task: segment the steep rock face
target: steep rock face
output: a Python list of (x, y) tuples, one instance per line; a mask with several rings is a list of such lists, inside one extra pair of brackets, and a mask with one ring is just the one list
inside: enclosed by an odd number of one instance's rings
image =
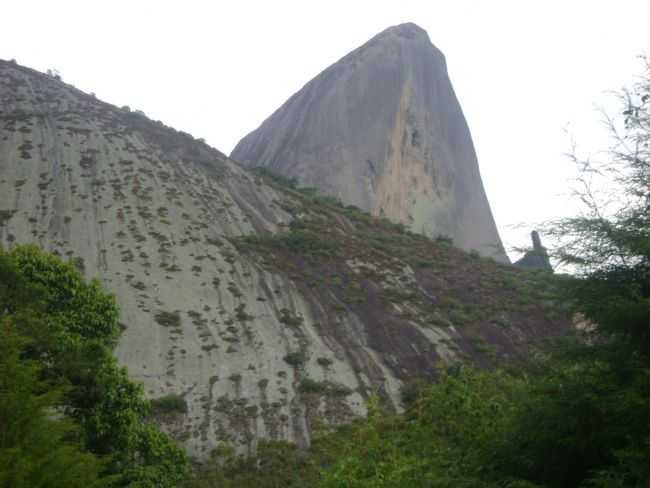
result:
[(443, 235), (452, 237), (455, 243), (466, 250), (476, 249), (482, 254), (507, 262), (483, 187), (470, 133), (448, 77), (444, 55), (431, 44), (426, 32), (414, 24), (404, 24), (387, 29), (325, 70), (294, 95), (256, 130), (244, 137), (233, 150), (231, 157), (249, 166), (262, 166), (285, 176), (297, 178), (302, 185), (316, 187), (325, 193), (378, 215), (406, 224), (411, 230), (432, 237)]
[(186, 399), (189, 412), (159, 419), (193, 456), (207, 456), (218, 443), (229, 442), (242, 452), (253, 449), (258, 438), (286, 439), (307, 444), (314, 421), (340, 422), (365, 413), (364, 400), (374, 389), (398, 409), (400, 386), (411, 377), (434, 377), (437, 361), (465, 360), (484, 365), (525, 354), (529, 343), (563, 330), (564, 324), (531, 299), (527, 289), (544, 290), (544, 284), (529, 285), (532, 278), (523, 271), (471, 256), (446, 244), (433, 242), (357, 211), (326, 205), (248, 172), (202, 142), (136, 113), (126, 112), (38, 72), (0, 60), (0, 246), (34, 243), (80, 265), (88, 277), (98, 277), (118, 298), (124, 330), (115, 354), (151, 398), (174, 393)]

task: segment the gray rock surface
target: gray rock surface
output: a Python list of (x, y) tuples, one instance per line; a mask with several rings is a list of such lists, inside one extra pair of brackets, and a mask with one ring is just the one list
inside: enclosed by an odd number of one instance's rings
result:
[(546, 248), (542, 244), (538, 231), (531, 231), (532, 248), (525, 253), (523, 257), (518, 260), (514, 263), (515, 266), (526, 269), (543, 269), (549, 271), (553, 271)]
[(302, 186), (312, 186), (349, 204), (407, 225), (411, 230), (433, 237), (440, 235), (451, 237), (458, 246), (466, 250), (477, 250), (502, 262), (508, 262), (483, 187), (471, 136), (448, 76), (444, 56), (430, 41), (426, 32), (414, 24), (403, 24), (387, 29), (328, 68), (308, 83), (257, 128), (241, 140), (230, 157), (250, 167), (262, 166), (282, 175), (296, 178)]
[[(117, 297), (125, 329), (115, 353), (151, 398), (175, 393), (188, 401), (188, 414), (161, 419), (165, 428), (196, 457), (207, 457), (214, 447), (227, 441), (241, 452), (251, 452), (259, 438), (286, 439), (306, 445), (315, 419), (336, 424), (364, 414), (367, 395), (377, 390), (389, 405), (399, 409), (400, 386), (411, 377), (434, 377), (437, 361), (463, 359), (486, 365), (494, 358), (504, 359), (525, 351), (527, 343), (554, 328), (542, 309), (517, 311), (517, 305), (495, 309), (491, 303), (517, 299), (517, 293), (502, 287), (500, 273), (516, 284), (520, 270), (473, 257), (457, 249), (391, 229), (368, 216), (313, 205), (299, 193), (269, 185), (201, 141), (137, 114), (118, 109), (51, 77), (11, 63), (0, 61), (0, 246), (31, 243), (83, 265), (86, 276), (99, 278)], [(287, 223), (300, 219), (322, 223), (323, 239), (346, 238), (341, 254), (317, 259), (294, 252), (240, 251), (241, 236), (266, 236), (287, 230)], [(394, 256), (386, 251), (393, 242), (410, 243), (421, 255)], [(357, 237), (358, 227), (366, 225), (366, 234)], [(302, 386), (312, 380), (311, 390)]]

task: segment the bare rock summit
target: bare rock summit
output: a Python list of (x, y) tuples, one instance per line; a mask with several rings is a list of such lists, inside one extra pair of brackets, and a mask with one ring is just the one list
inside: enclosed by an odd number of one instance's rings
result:
[(301, 185), (316, 187), (321, 191), (372, 213), (406, 225), (411, 230), (432, 237), (443, 235), (453, 238), (455, 244), (466, 250), (474, 250), (503, 262), (508, 262), (483, 187), (471, 135), (447, 73), (445, 57), (430, 41), (426, 31), (411, 23), (388, 28), (328, 68), (304, 86), (256, 129), (241, 140), (230, 156), (249, 167), (264, 167), (273, 172), (297, 179)]

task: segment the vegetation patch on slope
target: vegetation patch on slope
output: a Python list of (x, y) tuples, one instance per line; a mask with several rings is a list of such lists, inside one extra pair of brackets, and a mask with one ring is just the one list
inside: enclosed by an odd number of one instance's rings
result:
[[(273, 185), (284, 197), (276, 203), (294, 218), (278, 233), (244, 236), (232, 241), (242, 253), (254, 255), (264, 268), (289, 275), (300, 288), (329, 302), (329, 313), (321, 325), (334, 333), (332, 325), (337, 316), (353, 313), (365, 319), (364, 323), (383, 323), (404, 329), (408, 324), (424, 328), (444, 328), (455, 338), (440, 346), (452, 353), (483, 365), (492, 364), (505, 357), (516, 357), (526, 349), (521, 337), (531, 342), (565, 331), (568, 323), (566, 307), (557, 292), (562, 278), (545, 271), (528, 271), (500, 264), (490, 259), (458, 249), (448, 237), (441, 236), (435, 240), (407, 231), (403, 225), (372, 216), (355, 207), (345, 205), (333, 198), (321, 196), (313, 188), (299, 188), (295, 182), (262, 169), (258, 171), (258, 181)], [(377, 327), (378, 348), (382, 350), (381, 342), (392, 341), (389, 349), (396, 347), (396, 340), (390, 337), (390, 332)], [(433, 360), (426, 372), (421, 364), (407, 364), (411, 374), (434, 375)], [(404, 356), (409, 347), (404, 341)]]

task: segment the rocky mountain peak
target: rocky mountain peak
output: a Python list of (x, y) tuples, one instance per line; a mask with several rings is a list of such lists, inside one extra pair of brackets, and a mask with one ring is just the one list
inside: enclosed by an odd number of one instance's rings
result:
[(249, 167), (263, 167), (290, 178), (296, 178), (302, 185), (316, 187), (322, 192), (377, 215), (402, 223), (415, 232), (433, 237), (448, 236), (460, 247), (508, 263), (484, 190), (470, 133), (448, 76), (444, 56), (429, 40), (427, 33), (415, 24), (408, 23), (390, 27), (322, 72), (290, 98), (257, 129), (241, 139), (230, 156)]
[(373, 38), (373, 40), (401, 40), (406, 39), (430, 44), (431, 42), (427, 32), (416, 24), (409, 22), (389, 27)]

